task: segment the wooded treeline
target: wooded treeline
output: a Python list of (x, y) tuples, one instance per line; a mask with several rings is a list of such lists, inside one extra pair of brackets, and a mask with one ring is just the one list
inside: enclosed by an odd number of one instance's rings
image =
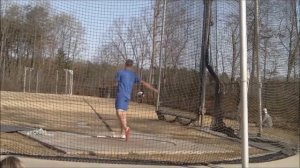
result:
[(0, 61), (4, 76), (4, 83), (3, 90), (20, 90), (20, 84), (23, 80), (24, 76), (24, 67), (29, 67), (44, 72), (41, 82), (57, 70), (61, 70), (65, 68), (73, 68), (74, 64), (79, 61), (79, 56), (83, 46), (80, 44), (83, 42), (84, 30), (82, 25), (75, 17), (70, 14), (64, 13), (58, 13), (50, 9), (50, 3), (38, 3), (35, 5), (30, 5), (10, 4), (10, 1), (1, 1), (2, 5), (1, 10), (1, 34), (0, 32), (1, 44)]

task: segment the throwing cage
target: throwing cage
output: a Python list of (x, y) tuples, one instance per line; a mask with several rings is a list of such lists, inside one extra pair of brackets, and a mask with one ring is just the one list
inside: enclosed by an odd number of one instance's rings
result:
[[(1, 68), (1, 154), (14, 154), (52, 158), (97, 161), (139, 162), (179, 164), (234, 162), (241, 162), (241, 80), (240, 63), (241, 49), (239, 0), (144, 0), (140, 1), (110, 0), (93, 1), (61, 0), (40, 1), (22, 0), (1, 0), (0, 64)], [(253, 161), (272, 160), (295, 154), (299, 141), (299, 44), (299, 0), (248, 0), (247, 5), (247, 24), (248, 86), (249, 154)], [(129, 58), (134, 60), (136, 74), (159, 90), (158, 95), (138, 85), (134, 90), (128, 113), (128, 123), (133, 131), (129, 142), (116, 137), (119, 131), (119, 126), (114, 107), (116, 93), (115, 74), (124, 67), (124, 61)], [(272, 127), (264, 127), (265, 117), (265, 107), (273, 123)], [(13, 131), (5, 131), (4, 127), (14, 127)]]

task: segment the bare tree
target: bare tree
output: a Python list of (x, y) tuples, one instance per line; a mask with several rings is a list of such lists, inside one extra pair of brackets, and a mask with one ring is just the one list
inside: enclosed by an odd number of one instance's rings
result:
[[(191, 23), (190, 18), (186, 17), (187, 13), (186, 9), (184, 8), (183, 1), (173, 1), (168, 5), (170, 6), (166, 11), (165, 31), (164, 42), (162, 45), (164, 45), (165, 52), (163, 56), (162, 63), (162, 86), (166, 85), (168, 78), (166, 77), (172, 77), (168, 80), (175, 81), (176, 79), (177, 71), (180, 66), (183, 56), (186, 56), (187, 46), (189, 40), (188, 35), (188, 31), (190, 27)], [(172, 71), (168, 71), (169, 68)]]
[(300, 45), (299, 33), (297, 29), (297, 16), (296, 5), (296, 1), (291, 0), (289, 5), (287, 5), (283, 8), (284, 14), (280, 21), (279, 30), (278, 36), (282, 45), (288, 54), (288, 58), (287, 63), (288, 67), (286, 80), (289, 81), (290, 79), (291, 73), (293, 68), (297, 68), (295, 66), (296, 58), (296, 54)]
[(239, 56), (239, 49), (238, 45), (239, 41), (239, 35), (238, 37), (239, 31), (239, 21), (237, 15), (230, 14), (228, 18), (229, 18), (227, 24), (228, 30), (230, 30), (230, 36), (231, 34), (230, 42), (229, 42), (232, 46), (232, 51), (231, 68), (231, 75), (230, 80), (232, 84), (235, 80), (236, 73), (237, 69), (237, 65)]

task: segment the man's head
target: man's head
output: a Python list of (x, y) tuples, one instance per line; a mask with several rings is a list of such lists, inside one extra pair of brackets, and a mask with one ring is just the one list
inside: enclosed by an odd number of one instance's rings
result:
[(125, 67), (127, 68), (131, 68), (133, 65), (133, 60), (129, 59), (127, 59), (125, 63)]
[(24, 168), (23, 164), (22, 163), (19, 158), (12, 156), (10, 156), (4, 159), (0, 162), (0, 167), (3, 168)]

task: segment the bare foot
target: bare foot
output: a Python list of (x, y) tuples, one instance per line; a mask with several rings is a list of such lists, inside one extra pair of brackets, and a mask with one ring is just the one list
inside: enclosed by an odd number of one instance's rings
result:
[(125, 138), (127, 142), (128, 140), (130, 135), (131, 129), (128, 127), (125, 132)]

